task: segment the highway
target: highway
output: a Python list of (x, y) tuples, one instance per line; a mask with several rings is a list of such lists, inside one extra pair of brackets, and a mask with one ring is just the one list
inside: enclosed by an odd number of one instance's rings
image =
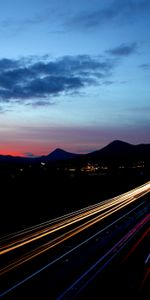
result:
[[(33, 299), (80, 299), (80, 295), (89, 288), (97, 277), (108, 268), (116, 261), (118, 266), (120, 253), (123, 253), (121, 260), (125, 262), (135, 253), (138, 246), (145, 242), (149, 234), (150, 208), (149, 203), (150, 181), (141, 186), (116, 197), (106, 200), (52, 220), (37, 225), (18, 232), (10, 234), (1, 238), (0, 252), (2, 259), (2, 267), (0, 271), (2, 286), (1, 297), (5, 299), (30, 299), (30, 293), (34, 294)], [(143, 280), (147, 281), (147, 272)]]

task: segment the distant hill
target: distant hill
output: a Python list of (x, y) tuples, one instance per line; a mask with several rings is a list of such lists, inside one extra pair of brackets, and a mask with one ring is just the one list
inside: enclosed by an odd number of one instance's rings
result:
[(150, 159), (150, 144), (145, 144), (133, 145), (122, 141), (116, 140), (109, 144), (105, 147), (99, 150), (93, 152), (86, 155), (86, 158), (90, 160), (99, 160), (118, 161), (128, 161), (135, 160)]
[(0, 162), (11, 163), (17, 163), (26, 162), (32, 159), (29, 159), (31, 158), (18, 156), (5, 155), (0, 155)]
[(128, 160), (149, 158), (150, 160), (150, 144), (145, 144), (133, 145), (129, 143), (123, 141), (117, 140), (115, 140), (103, 148), (86, 154), (81, 154), (83, 155), (68, 152), (58, 148), (46, 156), (45, 155), (45, 159), (48, 161), (56, 161), (76, 159), (77, 160), (118, 160), (123, 159)]
[(69, 160), (79, 156), (79, 154), (77, 154), (71, 153), (59, 148), (56, 149), (52, 152), (50, 153), (46, 156), (45, 157), (46, 160), (49, 161), (56, 161), (65, 160)]
[(72, 160), (76, 159), (76, 161), (95, 161), (99, 160), (108, 161), (123, 161), (140, 160), (144, 159), (149, 160), (150, 160), (150, 144), (144, 144), (134, 145), (127, 143), (123, 141), (115, 140), (103, 148), (99, 150), (94, 151), (90, 153), (84, 154), (79, 154), (71, 153), (59, 148), (56, 149), (52, 152), (45, 156), (35, 157), (31, 158), (25, 157), (15, 157), (7, 155), (8, 156), (2, 155), (0, 155), (0, 162), (15, 163), (30, 163), (34, 162), (34, 163), (42, 161), (52, 162), (59, 161), (63, 161)]
[(52, 152), (45, 156), (33, 157), (23, 157), (7, 155), (0, 155), (0, 162), (8, 162), (17, 163), (26, 162), (24, 163), (33, 162), (46, 161), (50, 162), (51, 161), (58, 161), (69, 160), (79, 156), (81, 155), (77, 154), (76, 154), (68, 152), (62, 149), (57, 148)]

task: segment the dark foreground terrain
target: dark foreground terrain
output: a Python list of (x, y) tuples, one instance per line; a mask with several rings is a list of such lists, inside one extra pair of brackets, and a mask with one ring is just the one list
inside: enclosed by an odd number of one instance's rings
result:
[(23, 158), (7, 156), (0, 156), (0, 172), (1, 194), (1, 233), (2, 235), (49, 219), (101, 201), (120, 194), (129, 190), (141, 184), (150, 180), (150, 144), (144, 145), (133, 145), (120, 141), (114, 141), (104, 148), (100, 150), (84, 155), (77, 155), (58, 149), (44, 157), (34, 158)]
[[(30, 258), (30, 251), (36, 251), (51, 242), (51, 238), (59, 239), (59, 233), (53, 236), (47, 236), (38, 241), (31, 244), (31, 248), (26, 245), (8, 254), (3, 254), (3, 268), (10, 266), (10, 271), (2, 276), (2, 288), (3, 298), (7, 300), (40, 299), (44, 300), (51, 299), (78, 299), (122, 299), (149, 299), (150, 294), (149, 287), (149, 234), (150, 218), (149, 193), (140, 198), (134, 203), (116, 212), (87, 229), (57, 245), (53, 248), (36, 257), (32, 260), (20, 266), (11, 268), (24, 256)], [(143, 156), (143, 146), (138, 148), (131, 147), (117, 142), (102, 151), (85, 156), (75, 156), (58, 150), (49, 157), (43, 157), (35, 159), (24, 159), (8, 157), (0, 157), (1, 206), (1, 236), (4, 242), (6, 235), (52, 219), (61, 216), (68, 214), (82, 208), (99, 203), (104, 200), (120, 195), (150, 181), (150, 154), (147, 150)], [(76, 230), (76, 225), (72, 224), (70, 230)], [(60, 235), (69, 234), (62, 229)], [(86, 222), (92, 222), (88, 218)], [(62, 157), (58, 159), (57, 155)], [(78, 226), (83, 224), (79, 222)]]
[(1, 179), (1, 225), (2, 235), (11, 232), (48, 220), (52, 218), (101, 201), (113, 197), (129, 190), (149, 180), (149, 174), (143, 172), (143, 170), (132, 169), (126, 170), (116, 170), (111, 172), (93, 173), (89, 173), (78, 171), (72, 173), (63, 169), (58, 170), (50, 166), (46, 167), (36, 166), (30, 167), (30, 166), (23, 169), (23, 170), (17, 167), (17, 171), (12, 171), (12, 175), (4, 174)]
[[(126, 196), (130, 204), (116, 210), (121, 204), (115, 204), (113, 214), (109, 214), (106, 218), (102, 219), (101, 203), (98, 207), (96, 214), (92, 214), (87, 218), (82, 218), (79, 222), (71, 224), (72, 215), (68, 216), (68, 226), (60, 229), (54, 233), (49, 233), (43, 236), (42, 233), (50, 231), (50, 223), (35, 228), (35, 237), (41, 235), (41, 239), (32, 240), (27, 244), (3, 254), (1, 286), (1, 295), (4, 300), (34, 299), (55, 300), (105, 299), (109, 298), (122, 299), (140, 299), (144, 300), (149, 299), (149, 236), (150, 214), (149, 193), (143, 196), (140, 190), (137, 195), (128, 193)], [(17, 238), (19, 243), (30, 240), (30, 236), (31, 232), (23, 232), (13, 238), (13, 235), (2, 241), (2, 249), (10, 249), (14, 240), (17, 246)], [(125, 200), (124, 195), (117, 198), (123, 205)], [(113, 209), (109, 207), (103, 211), (110, 212)], [(54, 224), (58, 225), (60, 221), (56, 220)], [(150, 190), (149, 183), (147, 183), (148, 191)], [(132, 203), (132, 196), (135, 200)]]

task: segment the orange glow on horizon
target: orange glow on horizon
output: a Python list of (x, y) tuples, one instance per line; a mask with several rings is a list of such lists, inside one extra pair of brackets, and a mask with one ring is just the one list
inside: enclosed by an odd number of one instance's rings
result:
[[(66, 143), (64, 145), (56, 144), (50, 144), (49, 142), (45, 143), (34, 142), (26, 143), (25, 142), (23, 143), (11, 141), (4, 144), (0, 144), (0, 155), (20, 156), (21, 157), (31, 157), (38, 156), (47, 155), (53, 151), (57, 148), (60, 148), (66, 151), (74, 153), (87, 153), (93, 151), (82, 151), (82, 149), (75, 149), (74, 145), (73, 145)], [(98, 147), (96, 148), (96, 144), (95, 147), (96, 150)]]
[(8, 143), (6, 144), (0, 145), (0, 155), (8, 155), (13, 156), (28, 157), (46, 155), (50, 153), (52, 151), (50, 146), (44, 147), (43, 146), (43, 145), (33, 143), (28, 144), (12, 143)]
[(4, 151), (0, 150), (0, 155), (4, 155), (5, 157), (5, 155), (16, 156), (23, 156), (21, 157), (26, 156), (21, 153), (16, 151), (2, 150)]

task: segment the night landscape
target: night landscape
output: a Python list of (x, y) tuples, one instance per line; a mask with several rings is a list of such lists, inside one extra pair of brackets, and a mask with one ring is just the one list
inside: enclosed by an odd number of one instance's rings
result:
[(13, 0), (1, 0), (0, 5), (0, 35), (1, 39), (0, 58), (0, 172), (1, 194), (0, 243), (1, 264), (0, 273), (0, 298), (6, 300), (39, 299), (43, 300), (100, 299), (149, 299), (150, 295), (150, 151), (150, 38), (148, 32), (150, 25), (150, 0), (144, 0), (69, 0)]

